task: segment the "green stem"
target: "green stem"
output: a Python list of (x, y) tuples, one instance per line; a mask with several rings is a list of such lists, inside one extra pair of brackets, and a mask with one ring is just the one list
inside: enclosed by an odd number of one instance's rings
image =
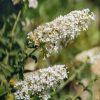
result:
[(81, 95), (82, 92), (85, 92), (83, 91), (86, 90), (90, 93), (92, 97), (91, 100), (96, 100), (94, 98), (95, 94), (94, 96), (93, 85), (95, 80), (92, 80), (92, 82), (90, 81), (88, 86), (87, 87), (87, 89), (91, 83), (92, 87), (92, 90), (85, 89), (86, 88), (85, 86), (84, 89), (85, 90), (83, 90), (78, 93), (77, 95), (72, 98), (72, 100), (76, 100), (77, 97)]
[[(82, 66), (76, 71), (75, 71), (74, 75), (73, 73), (71, 77), (69, 77), (69, 78), (64, 84), (60, 86), (60, 87), (56, 93), (58, 93), (70, 82), (76, 77), (79, 72), (80, 72), (85, 68), (86, 64)], [(56, 94), (54, 93), (52, 94), (50, 95), (52, 95)]]
[(43, 51), (46, 62), (49, 67), (51, 65), (48, 57), (47, 56), (47, 52), (45, 48), (43, 48)]
[(28, 55), (26, 53), (26, 57), (22, 60), (22, 64), (26, 59), (26, 58), (32, 55), (38, 48), (35, 48), (35, 49), (31, 51)]
[(73, 80), (79, 72), (81, 72), (85, 67), (85, 65), (84, 65), (80, 67), (69, 79), (65, 82), (61, 88), (64, 88), (66, 84), (67, 84)]
[(30, 51), (29, 56), (33, 54), (38, 48), (36, 48), (31, 52)]
[(46, 54), (45, 52), (44, 56), (46, 60), (48, 66), (50, 66), (51, 65), (49, 59)]
[(16, 19), (13, 27), (11, 32), (12, 42), (14, 39), (15, 33), (14, 33), (18, 22), (21, 14), (21, 11), (19, 11), (19, 12)]
[(92, 86), (92, 100), (96, 100), (93, 98), (95, 98), (94, 89), (94, 81), (93, 79), (91, 84)]

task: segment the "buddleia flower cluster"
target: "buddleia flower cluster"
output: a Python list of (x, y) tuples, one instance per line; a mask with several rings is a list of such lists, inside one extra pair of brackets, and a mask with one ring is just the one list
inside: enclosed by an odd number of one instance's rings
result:
[(100, 47), (97, 47), (90, 49), (82, 52), (76, 55), (75, 59), (82, 62), (86, 62), (91, 64), (95, 64), (99, 59), (100, 61)]
[(59, 48), (60, 48), (62, 43), (64, 42), (64, 44), (70, 42), (68, 41), (72, 40), (79, 35), (81, 31), (83, 31), (87, 30), (89, 25), (90, 25), (93, 20), (95, 20), (95, 16), (92, 11), (91, 13), (89, 9), (84, 9), (82, 10), (77, 10), (73, 11), (68, 14), (64, 16), (60, 16), (56, 18), (52, 21), (39, 26), (39, 27), (36, 28), (33, 32), (29, 32), (27, 36), (28, 41), (29, 39), (29, 44), (30, 44), (34, 43), (32, 44), (39, 46), (42, 44), (40, 43), (45, 44), (45, 49), (49, 52), (47, 53), (52, 53), (53, 50), (53, 52), (55, 51), (57, 52)]
[(68, 72), (67, 71), (65, 65), (56, 65), (52, 66), (51, 68), (51, 66), (47, 68), (36, 70), (38, 71), (28, 73), (24, 75), (24, 81), (20, 81), (16, 83), (14, 87), (18, 90), (14, 93), (15, 97), (16, 100), (22, 100), (22, 99), (26, 100), (30, 100), (30, 95), (38, 95), (41, 99), (45, 100), (49, 100), (47, 99), (50, 98), (50, 94), (49, 96), (50, 91), (55, 89), (62, 83), (65, 78), (66, 80), (68, 76), (67, 75)]

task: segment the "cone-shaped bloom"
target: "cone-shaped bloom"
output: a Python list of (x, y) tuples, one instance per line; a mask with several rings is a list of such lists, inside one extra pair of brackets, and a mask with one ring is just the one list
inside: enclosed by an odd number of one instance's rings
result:
[(49, 92), (54, 89), (57, 88), (62, 81), (67, 78), (67, 73), (68, 73), (66, 69), (65, 65), (55, 65), (52, 67), (50, 67), (42, 69), (37, 70), (37, 71), (25, 74), (25, 76), (24, 81), (17, 82), (15, 85), (15, 88), (18, 89), (14, 94), (15, 94), (15, 98), (19, 100), (23, 99), (28, 100), (30, 100), (29, 95), (29, 94), (32, 95), (38, 95), (40, 97), (45, 99), (46, 100), (47, 97), (47, 99), (50, 98)]
[(64, 16), (60, 16), (55, 19), (52, 21), (39, 26), (39, 27), (36, 28), (33, 32), (29, 32), (28, 35), (29, 43), (34, 43), (36, 45), (40, 45), (41, 43), (45, 43), (45, 48), (50, 54), (53, 51), (57, 51), (58, 49), (61, 45), (61, 41), (68, 42), (76, 37), (80, 34), (80, 31), (84, 31), (88, 29), (88, 27), (90, 24), (95, 18), (94, 14), (88, 9), (85, 9), (81, 10), (77, 10), (73, 11), (68, 14)]

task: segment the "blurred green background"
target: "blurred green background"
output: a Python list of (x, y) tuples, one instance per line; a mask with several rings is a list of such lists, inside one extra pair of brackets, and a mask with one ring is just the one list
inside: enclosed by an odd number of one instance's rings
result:
[[(20, 63), (20, 59), (25, 58), (26, 48), (26, 37), (27, 33), (33, 30), (38, 26), (43, 23), (51, 21), (55, 18), (60, 15), (64, 15), (70, 12), (70, 11), (79, 9), (88, 8), (96, 14), (96, 20), (89, 28), (86, 32), (82, 32), (82, 34), (77, 38), (69, 43), (68, 46), (63, 48), (59, 54), (52, 54), (50, 58), (49, 57), (50, 62), (52, 65), (57, 63), (66, 64), (69, 66), (69, 75), (70, 77), (73, 72), (78, 69), (76, 68), (75, 68), (73, 60), (76, 54), (77, 54), (82, 51), (92, 48), (96, 46), (100, 46), (100, 0), (38, 0), (38, 7), (34, 9), (35, 8), (29, 8), (28, 5), (28, 0), (15, 0), (18, 3), (14, 4), (14, 0), (4, 0), (0, 0), (0, 85), (0, 100), (4, 100), (6, 95), (8, 96), (7, 100), (13, 100), (12, 94), (8, 95), (10, 94), (7, 95), (8, 91), (10, 93), (11, 91), (8, 83), (11, 79), (15, 79), (17, 77), (18, 79), (22, 78), (19, 76), (23, 74), (23, 69), (21, 64)], [(57, 94), (53, 96), (51, 100), (72, 100), (68, 94), (72, 95), (70, 89), (71, 84), (77, 83), (77, 80), (80, 81), (77, 76), (77, 78), (75, 78), (70, 82), (68, 84), (63, 90), (63, 92), (61, 92), (62, 90)], [(39, 63), (38, 67), (45, 67), (42, 61), (42, 55), (38, 57)], [(88, 70), (87, 68), (85, 72), (84, 70), (84, 74), (91, 79), (88, 74), (89, 74)], [(75, 99), (73, 100), (82, 100), (79, 98)], [(88, 100), (94, 100), (92, 99), (85, 99)], [(100, 97), (99, 99), (96, 100), (100, 100)], [(81, 76), (81, 74), (78, 75)]]

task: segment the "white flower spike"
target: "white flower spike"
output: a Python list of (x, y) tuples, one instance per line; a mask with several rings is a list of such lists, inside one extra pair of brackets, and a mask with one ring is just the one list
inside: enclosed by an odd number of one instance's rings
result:
[(29, 73), (25, 75), (24, 81), (17, 82), (15, 85), (15, 88), (19, 89), (14, 93), (16, 100), (22, 100), (20, 99), (30, 100), (28, 92), (29, 93), (32, 95), (36, 95), (35, 94), (42, 98), (43, 100), (47, 100), (49, 97), (50, 99), (50, 97), (49, 93), (51, 89), (54, 89), (58, 87), (59, 86), (59, 82), (60, 84), (64, 79), (68, 78), (67, 73), (68, 73), (66, 69), (65, 65), (54, 65), (54, 66), (42, 69), (40, 69), (34, 72)]
[(64, 16), (60, 16), (55, 19), (52, 21), (39, 26), (40, 27), (38, 27), (32, 32), (28, 33), (28, 34), (27, 38), (29, 39), (29, 43), (35, 42), (34, 43), (35, 45), (39, 45), (41, 43), (45, 43), (45, 47), (48, 52), (51, 53), (53, 51), (58, 51), (59, 47), (61, 46), (61, 42), (62, 40), (68, 42), (76, 37), (80, 34), (80, 31), (84, 31), (88, 29), (88, 27), (93, 20), (95, 20), (95, 16), (92, 11), (91, 13), (89, 9), (84, 9), (82, 10), (77, 10), (73, 11), (68, 14)]

